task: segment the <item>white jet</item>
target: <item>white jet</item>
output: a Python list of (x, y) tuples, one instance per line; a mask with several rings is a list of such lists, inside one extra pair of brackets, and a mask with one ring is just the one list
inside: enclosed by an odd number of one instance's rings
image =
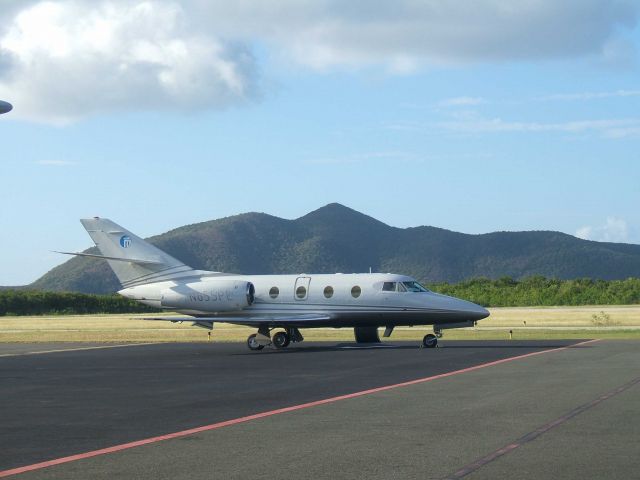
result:
[[(96, 217), (80, 220), (102, 255), (62, 252), (66, 254), (101, 258), (107, 261), (123, 287), (119, 294), (147, 305), (193, 317), (154, 317), (149, 319), (177, 322), (193, 320), (193, 325), (212, 330), (215, 321), (257, 327), (257, 333), (248, 336), (247, 343), (250, 350), (261, 350), (266, 344), (285, 349), (290, 343), (304, 340), (299, 329), (316, 327), (353, 328), (357, 343), (379, 343), (378, 328), (385, 327), (384, 337), (389, 337), (395, 326), (433, 325), (434, 334), (424, 336), (422, 344), (429, 349), (435, 347), (444, 329), (468, 327), (489, 315), (488, 310), (471, 302), (431, 292), (412, 278), (404, 275), (375, 273), (359, 274), (239, 275), (193, 269), (108, 219)], [(274, 329), (283, 329), (273, 334)]]

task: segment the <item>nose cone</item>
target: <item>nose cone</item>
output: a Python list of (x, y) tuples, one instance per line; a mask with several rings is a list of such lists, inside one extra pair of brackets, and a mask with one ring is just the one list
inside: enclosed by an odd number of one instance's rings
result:
[(430, 293), (428, 298), (425, 297), (428, 307), (438, 309), (446, 313), (449, 318), (461, 322), (482, 320), (491, 314), (484, 308), (474, 303), (454, 297), (444, 295), (435, 293)]
[(488, 310), (481, 306), (474, 304), (473, 304), (475, 308), (474, 309), (472, 315), (474, 315), (474, 320), (480, 320), (485, 318), (489, 316), (491, 314)]
[(457, 299), (458, 302), (457, 307), (469, 320), (475, 321), (483, 319), (489, 316), (490, 314), (488, 310), (481, 306), (471, 302)]

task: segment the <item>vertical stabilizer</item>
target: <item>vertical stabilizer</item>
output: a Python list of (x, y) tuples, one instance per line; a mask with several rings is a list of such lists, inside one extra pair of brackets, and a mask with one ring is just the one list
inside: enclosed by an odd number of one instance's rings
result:
[(183, 276), (185, 272), (193, 271), (190, 267), (176, 259), (127, 230), (108, 219), (95, 217), (88, 219), (82, 219), (81, 222), (102, 254), (104, 256), (120, 282), (125, 287), (166, 280), (170, 280), (173, 276)]

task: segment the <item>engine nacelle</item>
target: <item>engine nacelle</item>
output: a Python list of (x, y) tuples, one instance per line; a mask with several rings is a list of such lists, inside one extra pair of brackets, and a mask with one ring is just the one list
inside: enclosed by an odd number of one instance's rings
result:
[(248, 307), (255, 301), (255, 288), (251, 282), (236, 280), (214, 279), (180, 285), (161, 291), (161, 307), (179, 309), (197, 310), (209, 312), (221, 312), (238, 311)]

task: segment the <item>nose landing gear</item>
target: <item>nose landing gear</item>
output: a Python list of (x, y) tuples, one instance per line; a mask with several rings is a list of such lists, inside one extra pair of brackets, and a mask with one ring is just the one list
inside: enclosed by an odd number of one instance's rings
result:
[(437, 347), (438, 339), (435, 334), (428, 334), (426, 335), (425, 335), (422, 342), (422, 346), (425, 348), (433, 348)]
[(422, 343), (422, 348), (436, 348), (438, 344), (438, 339), (443, 337), (443, 331), (442, 326), (436, 325), (433, 326), (434, 334), (428, 334), (424, 336)]

